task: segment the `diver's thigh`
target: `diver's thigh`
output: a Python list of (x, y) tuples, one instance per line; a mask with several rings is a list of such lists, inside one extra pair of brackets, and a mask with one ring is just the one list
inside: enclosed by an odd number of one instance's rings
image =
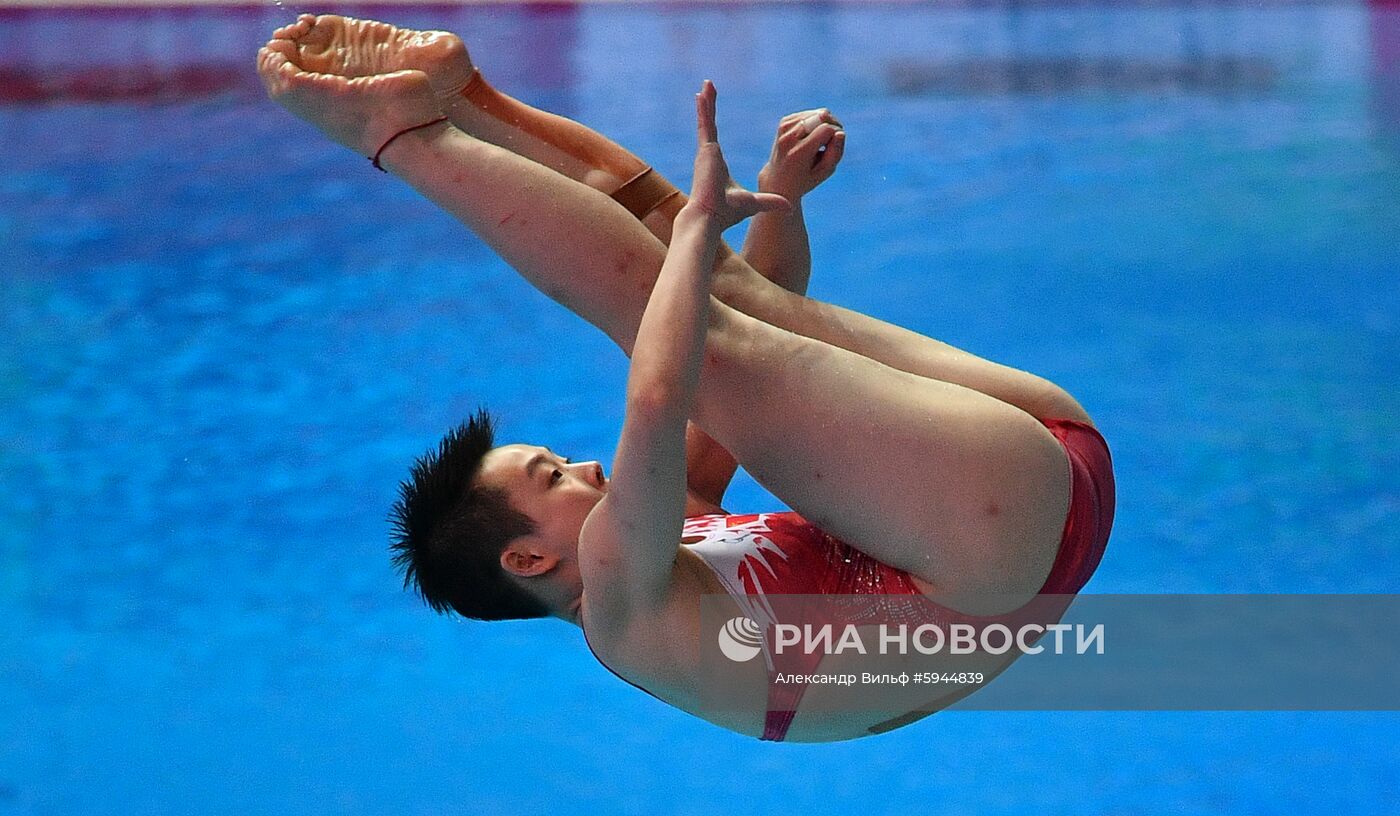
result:
[(744, 263), (721, 260), (715, 284), (716, 296), (732, 308), (793, 333), (821, 341), (864, 356), (898, 370), (967, 387), (1017, 407), (1038, 418), (1065, 418), (1089, 423), (1089, 415), (1067, 391), (1043, 377), (989, 360), (931, 337), (843, 307), (790, 292), (761, 277)]
[(757, 480), (804, 517), (881, 561), (916, 575), (941, 591), (1017, 591), (1025, 585), (1037, 590), (1053, 562), (1068, 505), (1069, 473), (1062, 447), (1038, 420), (1016, 407), (966, 387), (901, 371), (841, 348), (783, 330), (716, 303), (717, 319), (707, 346), (697, 421), (730, 451)]

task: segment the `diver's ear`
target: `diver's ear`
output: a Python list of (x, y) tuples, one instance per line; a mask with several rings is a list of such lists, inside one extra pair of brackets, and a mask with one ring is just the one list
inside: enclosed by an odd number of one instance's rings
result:
[(500, 557), (500, 563), (503, 570), (518, 577), (534, 577), (547, 573), (558, 563), (558, 557), (541, 551), (528, 545), (523, 539), (517, 539), (503, 551)]

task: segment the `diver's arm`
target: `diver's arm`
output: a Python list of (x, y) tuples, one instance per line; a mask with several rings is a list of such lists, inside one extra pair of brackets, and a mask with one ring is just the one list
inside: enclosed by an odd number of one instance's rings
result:
[(769, 160), (758, 174), (758, 190), (784, 196), (792, 205), (791, 211), (759, 213), (751, 223), (741, 253), (751, 266), (766, 278), (796, 294), (806, 294), (810, 277), (811, 261), (809, 238), (800, 201), (805, 195), (832, 176), (844, 153), (845, 135), (841, 122), (826, 108), (791, 113), (780, 120)]
[(638, 328), (629, 371), (625, 417), (607, 494), (590, 516), (583, 533), (586, 540), (597, 536), (618, 543), (613, 586), (632, 604), (654, 605), (665, 601), (677, 553), (686, 502), (685, 446), (687, 422), (695, 403), (710, 312), (710, 287), (720, 236), (725, 228), (761, 210), (788, 207), (781, 197), (751, 193), (732, 186), (714, 131), (714, 87), (707, 82), (697, 101), (699, 140), (692, 197), (675, 219), (670, 246)]
[(687, 486), (693, 497), (687, 508), (687, 516), (722, 511), (723, 498), (737, 471), (738, 463), (732, 454), (692, 421), (686, 429)]
[[(811, 260), (809, 239), (800, 200), (793, 199), (793, 211), (786, 214), (766, 214), (755, 217), (746, 236), (741, 254), (752, 267), (770, 280), (798, 294), (806, 294), (810, 277)], [(765, 188), (760, 180), (760, 190)]]
[[(797, 294), (805, 294), (810, 280), (811, 258), (808, 234), (800, 202), (802, 197), (831, 176), (844, 153), (845, 134), (840, 121), (825, 108), (792, 113), (780, 119), (770, 158), (758, 176), (759, 191), (782, 195), (793, 205), (789, 212), (761, 212), (752, 219), (741, 255), (760, 275)], [(687, 428), (687, 477), (689, 488), (699, 501), (718, 509), (739, 465), (731, 454), (693, 423)]]
[(721, 228), (716, 218), (689, 203), (676, 217), (670, 247), (640, 324), (629, 371), (625, 415), (607, 494), (589, 517), (584, 536), (600, 533), (618, 544), (617, 577), (627, 600), (648, 605), (661, 602), (669, 585), (686, 508), (686, 424), (695, 400), (708, 321), (710, 277)]

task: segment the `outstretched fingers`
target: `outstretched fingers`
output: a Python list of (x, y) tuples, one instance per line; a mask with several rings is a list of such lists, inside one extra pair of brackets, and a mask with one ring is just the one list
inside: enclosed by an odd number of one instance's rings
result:
[(719, 145), (716, 122), (716, 90), (712, 82), (706, 80), (696, 98), (697, 138), (698, 142), (691, 198), (691, 203), (717, 217), (723, 229), (759, 212), (772, 211), (785, 211), (791, 209), (790, 201), (779, 195), (766, 193), (755, 194), (736, 185), (731, 179)]
[(707, 79), (702, 85), (702, 89), (696, 96), (697, 126), (697, 136), (699, 144), (718, 143), (716, 119), (716, 103), (717, 93), (715, 87), (711, 81)]
[(792, 205), (790, 201), (781, 195), (770, 193), (755, 193), (735, 187), (726, 192), (726, 203), (740, 216), (739, 220), (763, 212), (773, 212), (786, 213), (792, 211)]

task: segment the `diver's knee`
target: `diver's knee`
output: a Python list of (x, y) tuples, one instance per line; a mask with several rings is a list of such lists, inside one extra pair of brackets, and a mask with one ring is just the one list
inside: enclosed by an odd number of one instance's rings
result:
[(1048, 380), (1042, 380), (1042, 392), (1038, 401), (1041, 405), (1038, 419), (1067, 419), (1093, 426), (1092, 419), (1080, 403), (1063, 388)]

